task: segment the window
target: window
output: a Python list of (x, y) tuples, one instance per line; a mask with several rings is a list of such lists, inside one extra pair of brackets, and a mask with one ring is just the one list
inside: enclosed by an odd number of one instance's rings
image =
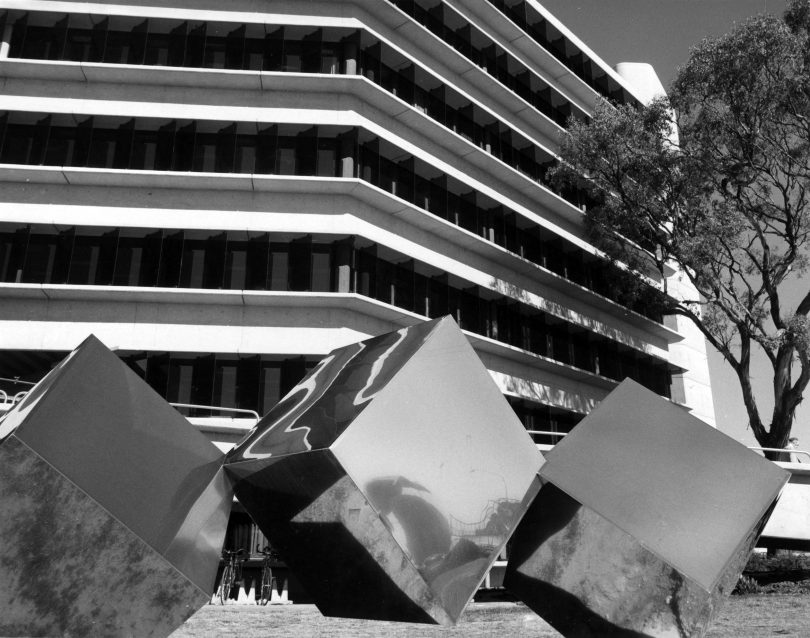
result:
[(223, 284), (226, 238), (226, 233), (205, 237), (197, 233), (191, 236), (187, 232), (183, 240), (183, 254), (181, 264), (180, 287), (189, 288), (221, 288)]
[(103, 234), (95, 235), (77, 235), (74, 240), (68, 271), (68, 283), (79, 285), (108, 285), (112, 282), (117, 246), (117, 231), (113, 230)]
[(332, 246), (329, 244), (316, 244), (312, 246), (312, 266), (311, 270), (312, 276), (311, 290), (314, 292), (331, 292), (335, 290), (334, 281), (333, 256)]
[(235, 290), (247, 289), (246, 285), (248, 264), (248, 254), (250, 243), (247, 241), (238, 241), (228, 236), (225, 257), (223, 287), (227, 289), (237, 289)]
[(270, 274), (270, 290), (279, 291), (285, 291), (289, 290), (289, 268), (288, 264), (289, 258), (289, 245), (284, 243), (272, 242), (270, 245), (269, 264)]

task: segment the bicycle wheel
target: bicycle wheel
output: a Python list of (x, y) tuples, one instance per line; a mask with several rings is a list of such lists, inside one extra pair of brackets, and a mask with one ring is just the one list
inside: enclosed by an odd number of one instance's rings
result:
[(264, 606), (269, 603), (272, 597), (272, 587), (273, 583), (272, 572), (271, 568), (264, 568), (262, 572), (262, 577), (260, 597), (260, 604)]
[(233, 566), (230, 564), (226, 564), (223, 571), (219, 589), (219, 596), (220, 602), (224, 605), (229, 598), (234, 578)]

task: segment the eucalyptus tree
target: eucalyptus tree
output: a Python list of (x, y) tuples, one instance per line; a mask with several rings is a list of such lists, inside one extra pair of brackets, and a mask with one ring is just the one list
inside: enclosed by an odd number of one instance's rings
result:
[[(739, 382), (751, 430), (762, 447), (785, 448), (797, 408), (810, 381), (810, 280), (808, 276), (810, 225), (810, 0), (792, 0), (783, 18), (765, 15), (750, 19), (718, 39), (707, 39), (692, 49), (689, 61), (680, 69), (667, 97), (642, 107), (599, 103), (589, 123), (573, 120), (561, 143), (561, 162), (553, 175), (560, 187), (575, 185), (588, 189), (594, 202), (585, 213), (592, 241), (625, 269), (652, 273), (664, 290), (651, 296), (664, 312), (689, 317), (731, 366)], [(751, 383), (752, 354), (760, 349), (773, 370), (772, 397), (766, 401), (756, 395)], [(697, 294), (675, 299), (665, 287), (673, 266)], [(649, 287), (637, 278), (622, 277), (617, 283), (628, 298), (649, 294)]]

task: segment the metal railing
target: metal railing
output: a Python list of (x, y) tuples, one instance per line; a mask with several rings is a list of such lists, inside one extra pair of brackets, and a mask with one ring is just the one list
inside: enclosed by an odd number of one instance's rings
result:
[[(21, 400), (27, 394), (28, 390), (19, 391), (11, 397), (6, 390), (0, 389), (0, 407), (4, 410), (9, 410)], [(34, 382), (24, 381), (19, 379), (19, 377), (8, 378), (4, 377), (0, 377), (0, 382), (2, 382), (14, 385), (21, 385), (28, 386), (30, 389), (37, 384)]]
[[(749, 449), (753, 451), (766, 452), (771, 452), (796, 455), (796, 457), (806, 458), (806, 460), (802, 460), (798, 459), (792, 462), (806, 463), (810, 465), (810, 451), (806, 450), (780, 448), (749, 446)], [(534, 430), (527, 430), (528, 433), (532, 435), (565, 437), (568, 433), (564, 432), (558, 432)], [(555, 444), (547, 444), (552, 446)]]
[(6, 391), (0, 389), (0, 404), (9, 404), (12, 406), (19, 402), (27, 393), (26, 391), (21, 391), (10, 397)]
[(258, 422), (261, 417), (257, 412), (253, 410), (204, 405), (197, 404), (175, 403), (171, 402), (170, 405), (176, 408), (180, 408), (199, 409), (214, 412), (228, 412), (238, 414), (246, 414), (251, 416)]
[(786, 448), (759, 447), (753, 446), (749, 446), (750, 449), (754, 451), (769, 452), (774, 452), (799, 456), (807, 457), (807, 461), (796, 461), (802, 463), (810, 463), (810, 451)]
[(11, 378), (0, 377), (0, 382), (9, 382), (7, 383), (26, 385), (32, 387), (37, 384), (34, 382), (30, 382), (21, 380), (17, 377)]
[(544, 431), (538, 430), (527, 430), (528, 433), (532, 435), (546, 436), (550, 436), (563, 437), (567, 435), (567, 432)]

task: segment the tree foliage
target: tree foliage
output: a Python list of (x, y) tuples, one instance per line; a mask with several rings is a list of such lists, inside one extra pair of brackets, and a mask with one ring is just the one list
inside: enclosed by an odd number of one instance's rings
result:
[[(592, 240), (614, 259), (637, 271), (651, 272), (666, 286), (668, 267), (674, 265), (698, 292), (692, 298), (676, 299), (666, 293), (657, 296), (665, 312), (681, 314), (692, 320), (732, 367), (740, 383), (751, 429), (763, 447), (785, 447), (796, 411), (810, 379), (810, 286), (807, 282), (810, 207), (810, 0), (792, 0), (784, 17), (759, 16), (737, 26), (730, 34), (700, 43), (680, 70), (668, 96), (641, 108), (599, 103), (590, 122), (573, 121), (562, 142), (561, 163), (553, 175), (560, 185), (587, 187), (596, 203), (586, 213)], [(773, 369), (773, 411), (763, 416), (751, 384), (752, 351), (763, 351)]]

